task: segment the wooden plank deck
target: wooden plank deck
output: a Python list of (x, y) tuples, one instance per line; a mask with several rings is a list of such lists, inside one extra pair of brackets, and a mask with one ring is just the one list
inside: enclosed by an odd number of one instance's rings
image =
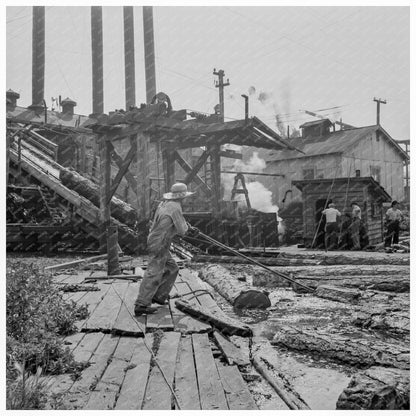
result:
[[(112, 279), (86, 283), (97, 287), (99, 291), (87, 291), (71, 292), (65, 297), (81, 305), (87, 304), (90, 315), (86, 320), (76, 322), (79, 331), (63, 339), (66, 345), (73, 353), (76, 361), (90, 363), (76, 380), (69, 373), (57, 376), (50, 390), (51, 394), (60, 395), (65, 409), (74, 410), (171, 410), (250, 409), (257, 408), (247, 386), (235, 364), (242, 364), (241, 359), (226, 339), (215, 335), (224, 352), (220, 362), (217, 350), (214, 358), (215, 342), (212, 326), (185, 314), (175, 307), (174, 301), (179, 297), (219, 314), (224, 314), (209, 294), (200, 292), (187, 294), (196, 290), (206, 289), (204, 285), (195, 274), (183, 269), (175, 284), (170, 304), (159, 307), (159, 312), (148, 316), (134, 317), (134, 304), (141, 283), (132, 281)], [(66, 283), (81, 285), (84, 278), (92, 273), (80, 271), (79, 275), (59, 275), (53, 276), (59, 287)], [(158, 365), (152, 359), (152, 350)]]

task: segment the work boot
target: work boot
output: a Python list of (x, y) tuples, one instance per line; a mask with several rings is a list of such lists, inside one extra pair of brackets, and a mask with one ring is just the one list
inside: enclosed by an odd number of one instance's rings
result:
[(168, 303), (168, 299), (162, 300), (163, 299), (159, 299), (155, 297), (152, 299), (152, 303), (155, 303), (161, 305), (167, 305)]
[(135, 305), (135, 309), (134, 310), (135, 316), (145, 315), (150, 314), (157, 312), (158, 308), (156, 307), (147, 306), (139, 305)]

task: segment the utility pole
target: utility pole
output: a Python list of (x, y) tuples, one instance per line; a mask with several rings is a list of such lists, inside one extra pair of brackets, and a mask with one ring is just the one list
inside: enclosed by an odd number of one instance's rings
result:
[(388, 102), (386, 100), (376, 99), (374, 96), (373, 101), (376, 102), (377, 102), (377, 125), (380, 125), (380, 103), (385, 104)]
[(224, 83), (224, 76), (225, 74), (223, 70), (216, 71), (214, 67), (213, 74), (218, 76), (218, 81), (215, 82), (215, 87), (219, 88), (219, 95), (220, 113), (221, 121), (224, 121), (224, 87), (229, 86), (230, 84), (228, 78), (226, 83)]

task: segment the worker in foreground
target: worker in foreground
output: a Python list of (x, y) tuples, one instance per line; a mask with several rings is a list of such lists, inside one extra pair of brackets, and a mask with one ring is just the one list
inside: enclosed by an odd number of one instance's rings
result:
[(199, 233), (198, 229), (189, 225), (184, 218), (182, 211), (182, 201), (187, 197), (194, 194), (194, 192), (188, 192), (186, 184), (182, 183), (176, 183), (171, 187), (171, 191), (163, 195), (164, 200), (159, 205), (156, 211), (147, 241), (149, 257), (148, 265), (139, 289), (139, 293), (135, 303), (135, 316), (157, 312), (157, 307), (152, 307), (151, 304), (156, 303), (162, 305), (166, 304), (169, 298), (169, 294), (175, 282), (179, 269), (176, 263), (172, 257), (169, 250), (172, 240), (175, 235), (183, 235), (187, 234), (195, 236)]
[(398, 203), (395, 199), (391, 204), (391, 208), (388, 209), (386, 213), (386, 222), (387, 232), (385, 240), (385, 248), (390, 249), (392, 244), (398, 244), (399, 242), (400, 223), (403, 218), (403, 214), (398, 208)]

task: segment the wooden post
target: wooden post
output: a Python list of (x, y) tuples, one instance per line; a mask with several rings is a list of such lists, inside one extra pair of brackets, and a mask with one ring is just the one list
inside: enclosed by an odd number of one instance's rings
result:
[(165, 185), (165, 192), (169, 192), (171, 187), (175, 182), (175, 160), (173, 156), (173, 150), (163, 146), (162, 147), (162, 155), (164, 175)]
[(99, 232), (100, 252), (103, 254), (107, 252), (107, 228), (110, 224), (110, 204), (108, 201), (108, 197), (110, 190), (111, 182), (110, 148), (104, 135), (98, 137), (99, 144), (100, 168), (100, 228)]
[(137, 137), (137, 183), (138, 189), (137, 193), (139, 200), (139, 222), (150, 219), (150, 196), (149, 153), (148, 155), (149, 149), (148, 150), (149, 142), (149, 137), (144, 134), (138, 134)]
[(87, 136), (83, 135), (81, 137), (81, 173), (85, 174), (86, 172), (86, 137)]
[(109, 276), (114, 275), (120, 275), (121, 273), (119, 264), (118, 231), (118, 226), (109, 225), (107, 229), (107, 235), (108, 257), (108, 262), (107, 271)]
[(211, 187), (212, 191), (211, 202), (216, 237), (221, 241), (223, 236), (222, 228), (220, 207), (221, 193), (221, 172), (220, 149), (220, 145), (213, 145), (210, 149), (211, 173), (211, 178), (212, 182)]

